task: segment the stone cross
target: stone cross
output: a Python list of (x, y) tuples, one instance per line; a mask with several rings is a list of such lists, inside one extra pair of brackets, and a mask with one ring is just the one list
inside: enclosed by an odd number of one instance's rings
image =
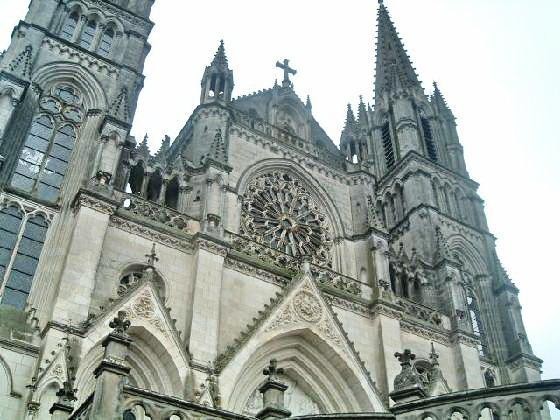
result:
[(276, 66), (284, 71), (284, 78), (282, 84), (283, 87), (293, 87), (293, 83), (290, 81), (289, 76), (291, 74), (296, 75), (297, 71), (289, 66), (289, 61), (288, 59), (284, 59), (282, 64), (279, 60), (276, 64)]
[(126, 311), (119, 311), (117, 316), (109, 323), (109, 327), (113, 329), (113, 334), (125, 336), (126, 332), (131, 325), (130, 320), (126, 319)]
[(276, 359), (272, 359), (270, 362), (269, 366), (263, 370), (263, 375), (268, 376), (268, 381), (274, 381), (278, 380), (277, 375), (281, 375), (285, 373), (283, 368), (278, 368), (277, 366), (278, 364)]
[(411, 361), (415, 359), (416, 355), (412, 353), (409, 349), (405, 349), (403, 353), (396, 352), (394, 355), (399, 361), (401, 364), (401, 366), (409, 366)]

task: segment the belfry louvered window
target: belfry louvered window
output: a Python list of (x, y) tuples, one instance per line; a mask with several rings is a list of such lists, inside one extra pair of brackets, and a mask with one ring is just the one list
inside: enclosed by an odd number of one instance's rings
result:
[(428, 119), (422, 116), (421, 121), (423, 131), (426, 149), (427, 154), (430, 160), (437, 162), (438, 160), (436, 147), (433, 136), (433, 132), (430, 123)]
[(55, 202), (58, 198), (61, 185), (65, 175), (72, 150), (77, 136), (78, 124), (82, 121), (83, 112), (80, 106), (81, 98), (75, 89), (67, 85), (55, 87), (51, 95), (43, 95), (40, 100), (40, 109), (38, 114), (33, 121), (20, 154), (18, 162), (11, 180), (11, 187), (36, 198), (49, 202)]
[(61, 37), (66, 40), (70, 41), (72, 40), (79, 20), (79, 16), (77, 12), (72, 12), (66, 19), (61, 30)]
[(103, 33), (100, 40), (99, 45), (97, 49), (97, 53), (104, 57), (109, 57), (110, 53), (111, 53), (115, 32), (112, 27), (108, 27)]
[(48, 228), (47, 221), (43, 215), (34, 213), (26, 214), (18, 207), (11, 205), (0, 209), (0, 303), (10, 305), (20, 309), (24, 309), (30, 290)]
[(385, 159), (388, 170), (393, 167), (395, 163), (395, 154), (392, 142), (389, 122), (386, 122), (382, 127), (382, 140)]
[(89, 49), (93, 42), (97, 29), (97, 24), (95, 20), (90, 18), (87, 21), (82, 30), (80, 41), (79, 45), (85, 49)]

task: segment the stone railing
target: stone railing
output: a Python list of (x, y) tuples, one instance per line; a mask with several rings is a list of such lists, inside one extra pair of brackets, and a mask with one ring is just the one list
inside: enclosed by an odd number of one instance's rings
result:
[(509, 385), (450, 393), (435, 397), (421, 399), (395, 405), (391, 410), (398, 420), (476, 420), (480, 419), (489, 420), (508, 419), (531, 420), (550, 419), (547, 402), (553, 402), (558, 410), (556, 414), (560, 414), (560, 379)]
[[(286, 269), (295, 275), (300, 270), (302, 261), (282, 252), (257, 243), (239, 235), (229, 232), (227, 235), (232, 244), (233, 250), (255, 258), (266, 264), (271, 264), (281, 269)], [(356, 296), (361, 296), (365, 288), (370, 287), (353, 278), (337, 272), (327, 267), (318, 265), (314, 263), (310, 264), (312, 273), (317, 280), (319, 284), (324, 285), (348, 294)]]
[(135, 418), (150, 418), (154, 420), (183, 419), (231, 419), (248, 420), (253, 418), (219, 409), (215, 409), (201, 404), (159, 394), (146, 390), (125, 386), (123, 391), (122, 402), (123, 413), (128, 410), (134, 414), (141, 413)]
[(450, 325), (445, 325), (444, 318), (439, 311), (403, 298), (398, 298), (395, 302), (396, 305), (402, 308), (405, 314), (411, 317), (415, 320), (419, 320), (436, 327), (443, 327), (449, 329)]
[(282, 143), (315, 155), (319, 159), (324, 161), (340, 170), (345, 170), (345, 158), (341, 155), (337, 155), (325, 148), (317, 144), (312, 147), (310, 142), (287, 131), (273, 125), (259, 118), (253, 118), (249, 115), (235, 109), (234, 114), (236, 122), (259, 133), (272, 138)]
[(122, 209), (130, 212), (135, 215), (140, 216), (152, 221), (160, 223), (168, 227), (176, 229), (184, 233), (190, 234), (192, 232), (189, 225), (190, 218), (186, 215), (179, 212), (173, 209), (166, 207), (160, 205), (133, 194), (123, 193), (121, 202), (122, 204)]

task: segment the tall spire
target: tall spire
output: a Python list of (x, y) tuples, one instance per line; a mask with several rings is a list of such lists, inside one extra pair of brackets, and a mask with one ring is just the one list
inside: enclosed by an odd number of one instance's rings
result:
[(379, 0), (378, 19), (378, 32), (377, 43), (375, 93), (377, 98), (385, 91), (414, 87), (420, 87), (420, 82), (414, 68), (395, 27), (382, 0)]
[(212, 66), (216, 67), (222, 70), (227, 69), (228, 69), (228, 62), (227, 57), (225, 52), (224, 41), (220, 39), (220, 44), (215, 54), (212, 62), (211, 65)]
[(436, 108), (437, 112), (443, 115), (451, 117), (453, 119), (455, 118), (445, 99), (438, 86), (436, 82), (433, 82), (434, 91), (431, 97), (431, 102), (434, 106)]

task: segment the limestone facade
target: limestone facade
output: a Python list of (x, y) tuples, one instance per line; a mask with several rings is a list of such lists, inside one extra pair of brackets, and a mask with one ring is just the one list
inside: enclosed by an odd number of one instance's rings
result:
[[(549, 418), (544, 402), (560, 403), (559, 381), (540, 381), (541, 361), (533, 354), (523, 324), (517, 289), (500, 264), (476, 183), (468, 175), (452, 112), (436, 84), (432, 96), (425, 93), (383, 4), (379, 6), (375, 99), (371, 106), (361, 102), (356, 116), (350, 107), (338, 147), (314, 119), (311, 101), (298, 98), (288, 60), (277, 63), (286, 72), (282, 83), (250, 95), (233, 97), (234, 77), (222, 42), (202, 77), (200, 102), (175, 140), (166, 137), (155, 154), (149, 151), (147, 137), (138, 142), (129, 134), (143, 80), (142, 67), (149, 50), (151, 0), (31, 0), (27, 16), (15, 28), (10, 46), (0, 60), (0, 419), (98, 419), (277, 418), (289, 415), (310, 418), (460, 419), (465, 418)], [(261, 372), (274, 359), (282, 370), (265, 380)]]

